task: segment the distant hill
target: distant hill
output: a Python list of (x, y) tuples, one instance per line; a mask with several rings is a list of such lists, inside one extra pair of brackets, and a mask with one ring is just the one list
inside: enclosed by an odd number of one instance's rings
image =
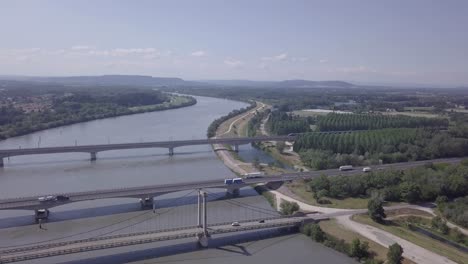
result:
[(319, 81), (299, 80), (284, 80), (286, 81), (281, 81), (276, 83), (275, 85), (277, 86), (288, 87), (300, 87), (305, 88), (309, 87), (313, 88), (324, 87), (333, 87), (337, 88), (338, 87), (342, 88), (349, 87), (354, 87), (354, 85), (350, 83), (342, 81)]
[(271, 87), (286, 88), (290, 87), (297, 88), (322, 88), (326, 87), (335, 88), (340, 88), (355, 87), (353, 84), (342, 81), (320, 81), (298, 80), (270, 81), (233, 80), (213, 80), (191, 81), (187, 81), (180, 78), (161, 77), (157, 77), (138, 75), (103, 75), (101, 76), (80, 76), (58, 77), (42, 77), (20, 76), (0, 76), (0, 80), (8, 80), (33, 82), (40, 83), (57, 84), (69, 86), (87, 86), (91, 85), (104, 86), (147, 86), (151, 87), (174, 86), (191, 86), (195, 87), (208, 86), (220, 86), (257, 87)]
[(147, 86), (163, 86), (182, 85), (187, 83), (183, 79), (177, 78), (153, 77), (149, 76), (129, 75), (104, 75), (102, 76), (81, 76), (59, 77), (24, 77), (23, 80), (33, 81), (37, 82), (56, 83), (67, 85), (97, 85), (102, 86), (115, 85), (130, 86), (128, 85)]
[(349, 87), (353, 87), (356, 85), (342, 81), (320, 81), (298, 80), (271, 81), (262, 81), (240, 80), (204, 80), (202, 81), (209, 84), (213, 84), (225, 86), (236, 86), (259, 87), (285, 87), (308, 88), (306, 87), (315, 88), (332, 87), (334, 88)]

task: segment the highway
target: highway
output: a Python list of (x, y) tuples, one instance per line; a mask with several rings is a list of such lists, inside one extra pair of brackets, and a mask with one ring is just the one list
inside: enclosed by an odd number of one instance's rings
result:
[[(62, 204), (88, 200), (99, 199), (123, 197), (133, 197), (137, 198), (152, 197), (172, 192), (187, 190), (213, 188), (227, 188), (228, 186), (224, 184), (223, 178), (218, 180), (211, 180), (171, 184), (136, 187), (101, 190), (94, 190), (82, 192), (66, 193), (45, 194), (26, 197), (13, 198), (0, 200), (0, 209), (36, 209), (56, 207)], [(336, 169), (295, 173), (280, 174), (256, 178), (244, 179), (244, 184), (230, 185), (229, 188), (241, 188), (251, 184), (288, 181), (290, 180), (311, 178), (319, 176), (323, 174), (331, 176), (342, 175), (350, 175), (362, 174), (362, 167), (356, 167), (352, 170), (348, 171), (340, 171)], [(385, 169), (406, 169), (423, 165), (429, 162), (436, 163), (444, 163), (455, 164), (460, 162), (464, 158), (448, 158), (444, 159), (440, 159), (390, 164), (372, 166), (372, 170)], [(43, 203), (38, 201), (38, 197), (45, 195), (65, 195), (71, 198), (67, 201), (59, 201)]]
[[(153, 231), (138, 233), (98, 237), (94, 238), (57, 243), (41, 244), (34, 246), (29, 246), (4, 250), (0, 251), (0, 263), (8, 263), (67, 254), (120, 247), (148, 243), (185, 238), (195, 238), (203, 233), (203, 229), (199, 227), (187, 227), (178, 229), (159, 231)], [(252, 230), (274, 228), (297, 226), (304, 222), (311, 221), (311, 217), (284, 217), (280, 218), (263, 219), (265, 223), (261, 223), (257, 220), (253, 220), (240, 222), (240, 226), (232, 226), (231, 223), (225, 223), (209, 226), (208, 231), (210, 235), (245, 231)]]

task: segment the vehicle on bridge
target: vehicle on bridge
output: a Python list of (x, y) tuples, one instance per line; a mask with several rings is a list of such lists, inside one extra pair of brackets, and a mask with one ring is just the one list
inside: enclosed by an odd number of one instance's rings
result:
[(225, 185), (237, 184), (241, 184), (244, 183), (242, 178), (235, 178), (231, 179), (225, 179), (224, 182)]
[(243, 175), (246, 179), (255, 178), (260, 178), (265, 174), (262, 172), (249, 172), (251, 173), (247, 173)]
[(371, 167), (364, 167), (362, 170), (362, 171), (368, 173), (366, 172), (371, 172), (372, 171)]
[(351, 165), (343, 165), (345, 166), (340, 166), (339, 169), (341, 171), (346, 171), (353, 170), (353, 166)]
[(57, 199), (57, 197), (52, 195), (50, 195), (46, 196), (38, 197), (38, 201), (42, 203), (51, 202), (56, 201)]
[(230, 225), (235, 227), (240, 226), (240, 223), (238, 222), (234, 222)]

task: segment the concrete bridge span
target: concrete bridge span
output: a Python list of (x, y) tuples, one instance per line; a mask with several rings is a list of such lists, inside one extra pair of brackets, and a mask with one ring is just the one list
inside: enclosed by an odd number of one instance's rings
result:
[(295, 140), (296, 136), (292, 135), (287, 136), (267, 136), (257, 137), (235, 138), (217, 138), (205, 139), (185, 140), (169, 141), (153, 142), (131, 143), (108, 144), (92, 145), (70, 146), (47, 147), (39, 148), (29, 148), (7, 149), (0, 150), (0, 167), (4, 167), (4, 158), (25, 155), (53, 154), (62, 153), (90, 153), (90, 160), (96, 160), (98, 151), (99, 152), (114, 150), (134, 149), (143, 148), (167, 148), (169, 151), (169, 155), (174, 155), (174, 148), (179, 147), (195, 145), (227, 144), (234, 146), (237, 151), (239, 145), (247, 144), (255, 142), (270, 141), (290, 141)]

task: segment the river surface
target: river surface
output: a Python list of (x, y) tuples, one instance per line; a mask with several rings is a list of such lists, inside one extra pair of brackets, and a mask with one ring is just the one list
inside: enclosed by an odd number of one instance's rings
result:
[[(216, 158), (210, 145), (177, 147), (174, 156), (170, 157), (167, 149), (159, 148), (109, 151), (99, 152), (97, 162), (90, 162), (89, 154), (79, 153), (36, 155), (11, 157), (9, 160), (5, 159), (5, 168), (0, 169), (0, 198), (8, 198), (62, 192), (70, 192), (172, 183), (230, 177), (234, 174)], [(205, 97), (197, 97), (197, 105), (182, 108), (92, 121), (38, 132), (23, 136), (13, 138), (0, 142), (0, 149), (41, 147), (74, 145), (139, 142), (206, 138), (207, 127), (215, 119), (228, 113), (233, 110), (245, 107), (246, 103)]]
[[(98, 160), (90, 163), (88, 154), (77, 153), (23, 156), (13, 157), (5, 161), (5, 168), (0, 169), (0, 199), (63, 192), (69, 192), (171, 183), (212, 179), (221, 179), (235, 175), (218, 159), (210, 146), (189, 146), (175, 149), (175, 156), (169, 157), (167, 149), (156, 149), (119, 150), (98, 153)], [(51, 209), (50, 223), (45, 224), (45, 228), (40, 230), (32, 222), (32, 211), (0, 211), (0, 248), (27, 243), (49, 240), (77, 239), (101, 235), (170, 228), (195, 224), (196, 196), (188, 191), (164, 195), (157, 198), (157, 214), (147, 211), (140, 211), (138, 201), (130, 198), (108, 199), (68, 204)], [(36, 260), (28, 263), (123, 263), (136, 261), (140, 263), (159, 263), (163, 262), (186, 263), (274, 263), (278, 260), (296, 263), (356, 263), (347, 257), (326, 248), (299, 234), (269, 239), (274, 233), (263, 231), (252, 234), (238, 234), (231, 238), (220, 238), (213, 240), (213, 247), (207, 250), (197, 250), (193, 239), (128, 247)], [(245, 103), (206, 97), (196, 97), (198, 102), (195, 106), (164, 111), (132, 115), (93, 121), (38, 132), (0, 142), (0, 149), (74, 145), (159, 141), (206, 138), (207, 127), (215, 119), (237, 109), (245, 107)], [(243, 188), (238, 199), (223, 201), (224, 190), (211, 190), (208, 206), (209, 223), (265, 218), (276, 214), (265, 199), (250, 188)], [(241, 153), (246, 159), (259, 155), (262, 162), (270, 162), (264, 154), (247, 145), (241, 147)], [(263, 235), (266, 239), (254, 242)], [(231, 248), (224, 246), (235, 243)]]

